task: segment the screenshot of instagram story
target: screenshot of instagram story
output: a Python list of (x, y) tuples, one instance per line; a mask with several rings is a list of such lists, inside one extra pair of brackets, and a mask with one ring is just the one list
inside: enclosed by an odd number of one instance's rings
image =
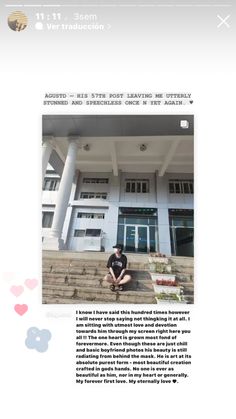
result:
[(3, 316), (1, 359), (6, 393), (0, 409), (9, 416), (40, 417), (76, 417), (80, 414), (103, 416), (135, 415), (138, 419), (157, 412), (168, 419), (218, 415), (232, 416), (234, 353), (233, 331), (235, 283), (233, 279), (235, 245), (234, 222), (235, 144), (234, 131), (235, 109), (235, 5), (233, 1), (209, 0), (130, 0), (7, 1), (0, 5), (2, 131), (1, 196), (1, 282), (0, 305)]

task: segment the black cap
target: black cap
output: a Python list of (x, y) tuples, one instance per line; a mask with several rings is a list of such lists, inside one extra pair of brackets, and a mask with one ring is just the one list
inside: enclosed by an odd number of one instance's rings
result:
[(120, 249), (121, 253), (123, 250), (123, 245), (121, 244), (117, 244), (113, 246), (113, 248), (117, 248)]

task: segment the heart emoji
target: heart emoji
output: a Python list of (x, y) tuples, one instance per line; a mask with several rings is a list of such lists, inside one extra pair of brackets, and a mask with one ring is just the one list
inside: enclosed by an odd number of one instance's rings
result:
[(38, 284), (38, 280), (36, 279), (27, 279), (25, 280), (25, 284), (29, 289), (33, 290)]
[(193, 100), (190, 100), (190, 104), (193, 104)]
[(25, 304), (17, 304), (14, 306), (14, 310), (17, 311), (15, 312), (21, 316), (25, 314), (27, 312), (28, 308), (29, 307)]
[(174, 384), (175, 383), (178, 381), (175, 379), (172, 380)]
[(10, 289), (11, 293), (15, 296), (17, 297), (21, 295), (23, 293), (24, 289), (24, 287), (20, 285), (19, 286), (15, 285), (13, 285)]

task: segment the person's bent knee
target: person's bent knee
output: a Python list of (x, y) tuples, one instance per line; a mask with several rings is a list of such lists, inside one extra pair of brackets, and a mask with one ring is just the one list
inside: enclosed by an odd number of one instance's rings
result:
[(120, 282), (121, 284), (125, 284), (131, 281), (132, 277), (131, 276), (127, 274), (127, 275), (124, 276)]
[(111, 275), (110, 274), (106, 274), (108, 275), (105, 275), (104, 280), (108, 282), (113, 282), (113, 279)]

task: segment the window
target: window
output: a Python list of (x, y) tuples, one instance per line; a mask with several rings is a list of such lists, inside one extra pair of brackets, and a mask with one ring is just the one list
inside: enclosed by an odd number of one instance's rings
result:
[(145, 179), (126, 179), (125, 184), (125, 192), (128, 193), (149, 193), (149, 180)]
[(108, 184), (108, 178), (83, 178), (83, 183), (90, 184)]
[(60, 180), (56, 178), (57, 179), (53, 178), (45, 178), (43, 188), (43, 190), (54, 191), (58, 190), (60, 182)]
[(47, 169), (46, 172), (46, 174), (54, 174), (55, 176), (56, 172), (52, 167), (51, 169)]
[(74, 237), (84, 237), (85, 235), (85, 230), (81, 230), (77, 229), (75, 230), (74, 231)]
[(81, 218), (94, 219), (103, 219), (105, 218), (105, 214), (103, 213), (78, 213), (77, 216), (77, 218)]
[(193, 180), (170, 180), (169, 183), (169, 193), (182, 194), (192, 194), (194, 193)]
[(181, 217), (175, 216), (177, 217), (171, 217), (170, 222), (171, 226), (178, 227), (193, 227), (193, 217)]
[(54, 213), (52, 212), (43, 212), (42, 217), (42, 227), (45, 228), (51, 228), (52, 224), (53, 218)]
[(107, 193), (103, 193), (97, 192), (99, 193), (93, 192), (81, 192), (80, 197), (82, 199), (107, 199)]
[(124, 217), (119, 215), (119, 225), (127, 224), (132, 225), (150, 225), (154, 226), (157, 225), (157, 216), (152, 217), (138, 216), (140, 217), (133, 215), (135, 216), (128, 216), (128, 215)]
[(86, 237), (100, 237), (101, 235), (101, 229), (86, 229)]
[[(143, 193), (147, 193), (147, 182), (142, 182), (140, 186), (141, 188), (141, 192)], [(138, 184), (139, 186), (139, 183)]]
[(137, 215), (141, 216), (146, 215), (150, 216), (154, 215), (153, 216), (157, 214), (157, 208), (151, 208), (129, 207), (121, 207), (120, 209), (120, 213), (123, 215)]

